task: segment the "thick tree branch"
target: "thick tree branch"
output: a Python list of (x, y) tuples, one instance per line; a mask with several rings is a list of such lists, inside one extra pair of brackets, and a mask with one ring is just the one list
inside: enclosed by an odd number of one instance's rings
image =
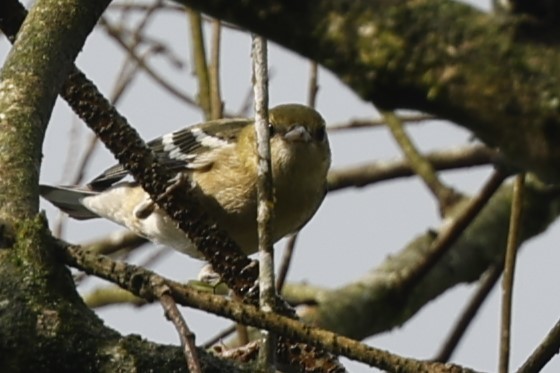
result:
[(320, 0), (300, 2), (287, 0), (249, 0), (241, 2), (222, 0), (176, 0), (210, 15), (242, 26), (319, 63), (329, 69), (363, 98), (384, 109), (407, 108), (434, 114), (468, 128), (489, 145), (499, 147), (507, 157), (523, 169), (531, 171), (548, 180), (560, 180), (560, 149), (557, 145), (560, 141), (560, 50), (549, 45), (559, 38), (544, 29), (529, 29), (512, 18), (506, 20), (479, 11), (458, 1), (440, 0), (407, 1), (403, 0)]
[[(162, 285), (167, 289), (167, 293), (178, 303), (207, 311), (230, 318), (242, 323), (269, 330), (293, 340), (303, 341), (309, 345), (314, 345), (335, 354), (346, 356), (350, 358), (391, 372), (412, 373), (448, 372), (459, 373), (475, 373), (472, 370), (451, 364), (442, 364), (406, 358), (381, 350), (333, 333), (303, 324), (299, 321), (270, 312), (264, 312), (251, 305), (245, 305), (239, 302), (232, 301), (223, 297), (197, 291), (192, 288), (164, 278), (146, 269), (124, 263), (114, 262), (110, 259), (92, 254), (75, 246), (68, 246), (61, 243), (57, 249), (57, 253), (61, 256), (66, 263), (113, 282), (137, 295), (151, 301), (158, 297), (158, 290)], [(336, 372), (327, 362), (319, 360), (309, 361), (308, 372)]]
[[(297, 302), (316, 303), (316, 307), (308, 306), (308, 313), (304, 318), (322, 327), (356, 339), (362, 339), (372, 335), (401, 325), (431, 300), (457, 284), (476, 281), (490, 265), (502, 262), (504, 249), (506, 245), (511, 206), (511, 184), (501, 188), (446, 254), (441, 258), (436, 266), (411, 289), (403, 292), (399, 276), (394, 275), (415, 267), (429, 252), (430, 246), (437, 237), (439, 232), (430, 231), (412, 240), (407, 246), (388, 258), (384, 263), (358, 279), (337, 289), (325, 289), (304, 285), (286, 285), (284, 295), (290, 301)], [(534, 177), (528, 179), (526, 186), (524, 212), (520, 242), (524, 242), (545, 230), (551, 222), (555, 220), (560, 213), (560, 196), (557, 191), (551, 190), (536, 181)]]

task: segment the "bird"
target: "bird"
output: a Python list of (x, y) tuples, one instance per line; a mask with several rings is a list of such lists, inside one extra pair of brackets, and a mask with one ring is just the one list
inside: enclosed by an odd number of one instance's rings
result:
[[(257, 216), (257, 146), (253, 118), (227, 118), (200, 123), (165, 135), (147, 143), (163, 166), (189, 180), (186, 187), (194, 190), (195, 197), (212, 220), (233, 239), (245, 254), (249, 255), (258, 251)], [(301, 229), (314, 215), (325, 197), (327, 185), (327, 174), (331, 161), (331, 153), (324, 119), (315, 109), (299, 104), (283, 104), (270, 109), (268, 119), (274, 201), (271, 222), (271, 240), (276, 242), (285, 236)], [(163, 210), (153, 203), (150, 197), (136, 181), (126, 181), (127, 171), (122, 165), (118, 164), (107, 169), (85, 186), (62, 186), (40, 185), (39, 190), (42, 197), (75, 219), (84, 220), (98, 217), (108, 219), (157, 244), (169, 247), (197, 259), (204, 259), (194, 244)]]

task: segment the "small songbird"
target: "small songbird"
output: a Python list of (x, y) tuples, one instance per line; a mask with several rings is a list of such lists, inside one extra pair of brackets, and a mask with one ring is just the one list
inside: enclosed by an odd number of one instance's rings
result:
[[(258, 247), (257, 232), (257, 158), (254, 119), (238, 118), (215, 120), (195, 125), (166, 135), (147, 143), (163, 165), (187, 177), (189, 189), (193, 184), (196, 198), (214, 221), (233, 239), (246, 254), (255, 253)], [(272, 175), (275, 200), (271, 228), (272, 240), (275, 242), (305, 225), (318, 209), (326, 194), (326, 177), (331, 158), (324, 120), (319, 113), (309, 107), (297, 104), (286, 104), (272, 108), (269, 112), (269, 121)], [(104, 172), (84, 187), (40, 185), (40, 195), (75, 219), (105, 218), (115, 222), (152, 241), (172, 248), (196, 258), (203, 258), (195, 246), (164, 211), (153, 205), (149, 195), (135, 181), (121, 181), (128, 173), (121, 165), (115, 165)]]

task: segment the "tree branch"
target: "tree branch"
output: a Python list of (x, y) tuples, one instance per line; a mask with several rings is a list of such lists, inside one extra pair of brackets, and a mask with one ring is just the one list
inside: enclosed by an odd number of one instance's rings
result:
[[(404, 293), (399, 278), (395, 273), (404, 272), (416, 267), (428, 253), (439, 232), (430, 231), (415, 238), (399, 251), (392, 249), (393, 254), (377, 267), (354, 281), (335, 289), (324, 289), (308, 285), (286, 284), (284, 294), (288, 301), (296, 303), (302, 301), (308, 304), (306, 313), (302, 318), (316, 325), (356, 339), (361, 339), (402, 325), (427, 303), (459, 283), (468, 283), (477, 280), (491, 265), (502, 262), (507, 239), (512, 197), (511, 185), (504, 185), (499, 190), (451, 248), (425, 276), (417, 282), (413, 288)], [(524, 211), (521, 226), (520, 243), (543, 232), (560, 214), (560, 195), (555, 191), (541, 184), (532, 177), (528, 177), (526, 184)], [(373, 312), (377, 317), (371, 318)]]
[[(434, 114), (468, 128), (489, 145), (498, 146), (512, 162), (546, 180), (560, 180), (560, 146), (560, 75), (557, 71), (560, 64), (560, 50), (549, 46), (559, 40), (553, 29), (528, 29), (513, 16), (507, 20), (484, 13), (459, 1), (437, 0), (408, 1), (404, 0), (321, 0), (298, 2), (286, 0), (250, 0), (232, 3), (226, 0), (175, 0), (213, 16), (242, 26), (317, 62), (330, 70), (362, 98), (384, 109), (406, 108)], [(526, 42), (532, 38), (538, 42)]]

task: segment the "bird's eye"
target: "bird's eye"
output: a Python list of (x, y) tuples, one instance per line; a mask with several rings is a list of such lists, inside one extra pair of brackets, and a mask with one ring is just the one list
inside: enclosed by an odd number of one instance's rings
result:
[(315, 135), (316, 140), (321, 141), (323, 141), (325, 138), (326, 133), (325, 131), (325, 127), (321, 127), (316, 130)]
[(274, 126), (270, 123), (268, 124), (269, 136), (272, 137), (275, 135), (276, 131)]

